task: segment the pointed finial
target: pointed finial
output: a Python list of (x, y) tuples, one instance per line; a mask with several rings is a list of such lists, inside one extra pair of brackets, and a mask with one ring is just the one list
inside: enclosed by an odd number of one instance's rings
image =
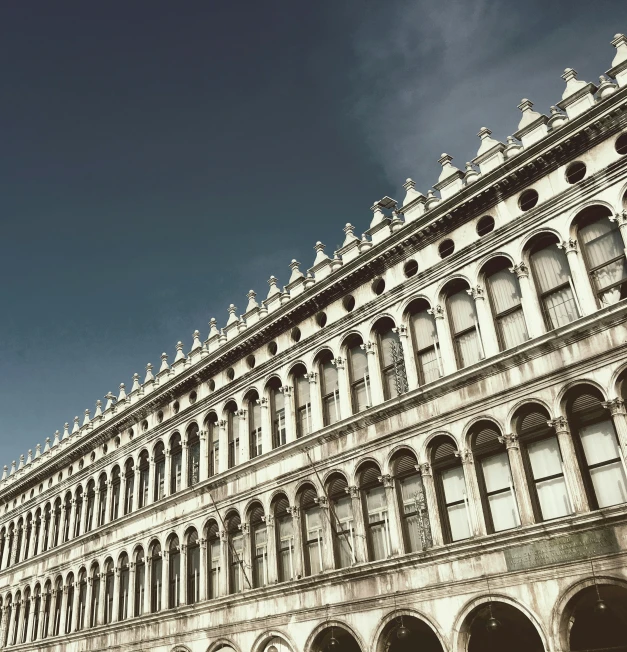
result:
[(144, 384), (154, 381), (154, 377), (152, 369), (153, 369), (153, 365), (149, 362), (146, 366), (146, 374), (144, 382)]
[(617, 51), (612, 62), (612, 69), (618, 65), (627, 61), (627, 38), (624, 34), (620, 34), (620, 33), (615, 35), (614, 39), (611, 41), (611, 45), (615, 47)]
[(59, 430), (56, 430), (54, 434), (53, 447), (59, 446), (60, 436)]
[(234, 323), (237, 323), (238, 319), (237, 320), (236, 312), (237, 308), (234, 304), (230, 304), (228, 308), (229, 317), (228, 318), (226, 323), (226, 327)]
[(354, 234), (355, 227), (351, 223), (347, 223), (343, 230), (345, 234), (345, 238), (342, 246), (344, 247), (348, 245), (352, 242), (359, 241), (359, 239)]
[(2, 478), (1, 479), (2, 481), (6, 480), (8, 471), (8, 469), (7, 465), (4, 465), (3, 470)]
[(26, 464), (30, 464), (32, 460), (32, 449), (29, 449), (28, 452), (27, 457)]
[(86, 409), (84, 413), (84, 418), (82, 426), (88, 426), (90, 423), (90, 410), (88, 409)]
[(403, 184), (403, 188), (407, 191), (411, 190), (415, 190), (416, 185), (414, 181), (410, 178), (407, 178), (405, 183)]
[(48, 436), (45, 440), (44, 454), (50, 450), (51, 447), (50, 444), (50, 439)]
[(14, 459), (12, 462), (10, 473), (10, 475), (13, 475), (16, 471), (16, 462)]
[(118, 404), (124, 401), (127, 397), (125, 389), (125, 383), (120, 383), (119, 388), (119, 394), (117, 400)]
[(314, 267), (319, 264), (329, 260), (329, 256), (324, 253), (325, 246), (321, 241), (317, 241), (314, 247), (316, 254), (313, 265)]
[(217, 322), (216, 318), (211, 318), (209, 322), (209, 324), (210, 328), (208, 337), (209, 339), (215, 337), (219, 336), (219, 332), (217, 326)]
[(256, 293), (251, 288), (247, 294), (248, 304), (247, 302), (246, 312), (249, 312), (259, 307), (259, 305), (257, 301), (256, 300)]
[(562, 96), (562, 100), (569, 97), (587, 85), (586, 81), (581, 80), (577, 80), (577, 73), (574, 69), (570, 68), (566, 68), (561, 76), (566, 82), (566, 88)]
[(176, 347), (176, 354), (174, 362), (175, 364), (186, 359), (184, 354), (183, 351), (183, 345), (182, 341), (178, 341)]
[(78, 433), (80, 429), (79, 422), (79, 417), (77, 416), (74, 417), (74, 422), (72, 430), (72, 434)]
[(200, 340), (200, 331), (196, 329), (193, 333), (193, 342), (191, 351), (195, 351), (199, 349), (202, 349), (202, 343)]
[(288, 281), (288, 285), (289, 284), (293, 283), (299, 279), (304, 278), (304, 274), (298, 269), (300, 264), (296, 259), (292, 259), (289, 265), (291, 272), (290, 277)]
[(275, 295), (281, 292), (277, 286), (278, 279), (273, 275), (271, 275), (267, 282), (269, 286), (269, 290), (267, 296), (268, 299)]
[(19, 459), (19, 463), (18, 470), (19, 470), (23, 469), (24, 465), (24, 456), (25, 455), (21, 454)]
[(41, 454), (41, 445), (39, 442), (36, 446), (35, 455), (35, 459), (39, 458)]
[(140, 391), (141, 387), (139, 379), (139, 374), (134, 372), (133, 377), (133, 381), (131, 389), (131, 393), (132, 392)]
[(167, 355), (164, 351), (161, 355), (161, 364), (159, 372), (160, 373), (164, 372), (169, 370), (168, 359)]
[(94, 415), (94, 419), (99, 418), (102, 416), (102, 404), (101, 400), (98, 399), (96, 402), (96, 410)]
[(67, 439), (70, 435), (69, 428), (69, 423), (65, 421), (63, 434), (61, 439), (63, 440)]

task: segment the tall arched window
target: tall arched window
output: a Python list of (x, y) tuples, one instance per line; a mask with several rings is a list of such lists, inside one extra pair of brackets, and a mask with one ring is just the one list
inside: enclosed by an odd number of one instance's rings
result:
[(554, 430), (548, 426), (549, 416), (545, 409), (535, 404), (530, 404), (518, 410), (514, 418), (514, 428), (519, 438), (522, 456), (531, 497), (535, 520), (542, 521), (553, 519), (569, 514), (573, 511), (565, 480), (563, 463), (558, 439)]
[(24, 591), (24, 606), (21, 627), (21, 633), (19, 637), (19, 642), (24, 644), (27, 640), (29, 629), (29, 624), (31, 608), (31, 592), (28, 586)]
[(290, 375), (294, 392), (294, 402), (296, 421), (296, 434), (297, 438), (310, 434), (313, 430), (312, 423), (310, 389), (309, 377), (306, 368), (301, 364), (297, 364), (291, 371)]
[(41, 545), (42, 527), (42, 512), (41, 508), (38, 508), (35, 513), (33, 524), (33, 537), (34, 535), (33, 549), (36, 553), (41, 552), (40, 543)]
[(248, 419), (250, 459), (257, 457), (263, 453), (262, 444), (261, 406), (259, 400), (259, 396), (257, 392), (253, 390), (246, 395), (245, 399), (247, 406)]
[(170, 441), (171, 468), (170, 485), (170, 494), (173, 494), (181, 490), (182, 484), (182, 454), (181, 437), (179, 433), (174, 433)]
[(47, 638), (52, 629), (51, 623), (50, 621), (53, 613), (52, 606), (52, 585), (49, 579), (44, 586), (43, 603), (43, 616), (44, 620), (42, 626), (42, 638)]
[(113, 469), (111, 475), (111, 499), (110, 512), (111, 520), (116, 520), (118, 517), (120, 512), (121, 486), (121, 482), (120, 467), (116, 465)]
[(63, 633), (67, 634), (71, 633), (71, 628), (73, 615), (74, 595), (75, 588), (74, 585), (74, 575), (70, 572), (66, 580), (65, 617), (64, 615)]
[(229, 545), (229, 561), (229, 594), (236, 594), (243, 590), (244, 579), (243, 556), (244, 549), (243, 544), (243, 537), (240, 526), (241, 522), (238, 514), (231, 514), (226, 520), (228, 541)]
[(277, 553), (277, 568), (279, 581), (287, 581), (295, 578), (295, 570), (296, 566), (294, 544), (294, 528), (291, 510), (286, 496), (280, 495), (273, 499), (272, 507), (275, 520), (275, 530)]
[(394, 474), (397, 497), (401, 505), (402, 531), (406, 554), (426, 549), (431, 546), (431, 535), (425, 495), (422, 477), (417, 469), (417, 460), (414, 454), (404, 448), (392, 457), (391, 463)]
[(136, 617), (144, 614), (144, 603), (146, 574), (146, 567), (143, 548), (139, 547), (135, 552), (135, 577), (133, 590), (134, 592), (134, 616)]
[(32, 534), (32, 529), (33, 519), (32, 514), (29, 513), (26, 518), (25, 522), (24, 531), (25, 542), (24, 543), (24, 560), (28, 559), (31, 539)]
[(8, 537), (5, 526), (0, 529), (0, 569), (4, 568), (3, 567), (2, 562), (4, 558), (5, 547), (8, 542)]
[(368, 462), (362, 466), (359, 472), (359, 483), (364, 513), (364, 521), (366, 528), (366, 538), (369, 560), (374, 561), (390, 557), (392, 547), (391, 543), (389, 517), (386, 493), (379, 467), (374, 462)]
[[(61, 520), (62, 510), (61, 503), (61, 499), (57, 498), (54, 504), (53, 519), (53, 531), (52, 544), (54, 548), (59, 544), (60, 538)], [(13, 542), (13, 535), (10, 538), (10, 546)], [(11, 535), (14, 533), (11, 529)], [(9, 552), (9, 560), (11, 556)]]
[(321, 398), (324, 426), (332, 425), (338, 421), (340, 417), (338, 373), (332, 353), (327, 350), (325, 350), (319, 354), (317, 362), (319, 371)]
[(150, 575), (151, 583), (150, 589), (151, 593), (150, 603), (151, 613), (159, 612), (162, 608), (162, 594), (163, 572), (162, 553), (160, 543), (154, 542), (150, 549), (150, 555), (151, 571)]
[(50, 503), (47, 503), (44, 509), (44, 521), (43, 544), (43, 551), (46, 551), (51, 545), (52, 537), (51, 539), (52, 516), (52, 509)]
[(329, 498), (333, 536), (335, 568), (346, 568), (355, 563), (355, 531), (351, 497), (348, 491), (348, 484), (345, 477), (339, 473), (333, 473), (327, 480), (326, 490)]
[(129, 457), (124, 466), (125, 487), (124, 492), (124, 508), (123, 513), (128, 514), (132, 512), (133, 508), (133, 500), (135, 488), (134, 483), (135, 478), (134, 463), (133, 459)]
[(324, 571), (323, 554), (323, 532), (322, 513), (317, 498), (317, 494), (315, 490), (312, 486), (308, 486), (300, 491), (300, 505), (302, 517), (302, 530), (305, 565), (305, 574), (309, 576), (315, 575)]
[(104, 525), (105, 521), (106, 508), (107, 500), (107, 493), (108, 489), (107, 480), (106, 474), (102, 473), (99, 479), (99, 495), (98, 516), (97, 527)]
[[(90, 628), (98, 625), (99, 598), (100, 594), (100, 579), (99, 566), (96, 562), (92, 567), (91, 572), (92, 589), (91, 598), (89, 624)], [(47, 619), (44, 622), (44, 628), (46, 625)], [(44, 618), (46, 618), (46, 614), (44, 614)]]
[(95, 482), (93, 479), (88, 482), (86, 494), (87, 498), (85, 532), (89, 532), (92, 530), (94, 521), (94, 513), (96, 508), (95, 499)]
[(19, 642), (18, 637), (18, 630), (21, 613), (22, 599), (22, 594), (18, 591), (15, 595), (15, 602), (14, 606), (15, 612), (15, 616), (13, 620), (13, 625), (12, 630), (9, 638), (11, 645), (15, 645)]
[(587, 384), (572, 389), (566, 396), (566, 408), (568, 420), (572, 431), (575, 448), (582, 473), (590, 508), (597, 509), (627, 502), (627, 483), (625, 465), (610, 412), (602, 405), (603, 397), (597, 389)]
[(421, 385), (437, 380), (443, 375), (443, 371), (434, 316), (428, 312), (430, 308), (428, 303), (422, 299), (418, 299), (411, 302), (407, 309), (410, 317), (410, 327), (415, 355), (419, 381)]
[(55, 584), (54, 609), (52, 633), (53, 636), (57, 636), (61, 633), (63, 625), (62, 603), (63, 601), (63, 580), (60, 575), (56, 580)]
[(105, 579), (105, 594), (104, 617), (104, 624), (109, 624), (113, 621), (114, 598), (114, 584), (115, 578), (113, 561), (109, 558), (105, 563), (104, 567)]
[[(10, 593), (6, 598), (6, 606), (5, 606), (2, 614), (5, 619), (8, 624), (11, 619), (13, 608), (12, 597)], [(2, 647), (6, 647), (11, 643), (9, 638), (10, 634), (8, 626), (2, 633), (4, 640), (0, 639), (0, 644)]]
[(79, 571), (78, 582), (78, 602), (77, 609), (78, 607), (77, 622), (77, 630), (83, 630), (85, 627), (85, 616), (87, 605), (86, 603), (87, 599), (87, 574), (85, 568), (83, 568)]
[(388, 400), (408, 391), (408, 387), (402, 345), (394, 323), (390, 318), (385, 317), (379, 320), (374, 327), (376, 333), (383, 388), (384, 399)]
[[(22, 544), (24, 526), (22, 517), (18, 521), (16, 536), (15, 557), (15, 564), (19, 563)], [(71, 503), (71, 497), (70, 500)]]
[(268, 384), (269, 397), (270, 401), (272, 432), (272, 443), (273, 449), (286, 444), (286, 422), (285, 399), (281, 382), (278, 378), (273, 378)]
[(118, 612), (118, 620), (120, 621), (125, 620), (128, 616), (128, 611), (130, 594), (129, 573), (129, 556), (125, 552), (119, 557), (118, 566), (119, 596), (119, 602), (117, 606)]
[(532, 241), (529, 248), (531, 268), (533, 276), (539, 296), (547, 329), (551, 330), (567, 324), (578, 318), (579, 312), (572, 282), (568, 261), (563, 249), (558, 247), (557, 236), (545, 234)]
[(198, 535), (195, 529), (193, 529), (187, 533), (187, 567), (186, 571), (187, 579), (187, 604), (196, 604), (200, 599), (200, 547)]
[(511, 271), (512, 263), (504, 257), (497, 257), (486, 264), (482, 270), (484, 275), (491, 307), (495, 320), (500, 350), (505, 350), (517, 346), (529, 339), (522, 307), (520, 286), (516, 274)]
[(600, 206), (593, 206), (585, 209), (577, 218), (577, 235), (582, 247), (582, 251), (587, 269), (600, 306), (611, 305), (627, 297), (627, 261), (625, 254), (623, 241), (617, 221), (610, 221), (611, 213), (608, 208)]
[(139, 485), (138, 489), (139, 493), (138, 499), (138, 504), (139, 508), (145, 507), (148, 503), (149, 479), (150, 467), (148, 451), (143, 450), (139, 457)]
[(42, 599), (41, 592), (41, 586), (37, 584), (34, 591), (33, 618), (32, 635), (31, 640), (34, 641), (38, 640), (39, 635), (40, 623), (40, 615), (43, 611)]
[(75, 538), (81, 534), (81, 519), (83, 503), (83, 488), (79, 485), (75, 492), (75, 511), (73, 532), (72, 536)]
[(463, 467), (460, 458), (456, 456), (457, 450), (456, 444), (450, 437), (442, 435), (435, 438), (431, 444), (430, 451), (430, 457), (435, 481), (441, 520), (445, 542), (448, 543), (468, 538), (472, 535), (472, 527)]
[(267, 529), (264, 517), (263, 507), (257, 503), (250, 510), (251, 553), (253, 574), (253, 587), (265, 587), (268, 583), (268, 550)]
[[(64, 502), (64, 508), (62, 514), (62, 542), (68, 541), (71, 529), (72, 509), (72, 496), (69, 492), (65, 495)], [(17, 552), (17, 556), (19, 556), (19, 551), (20, 547), (18, 543)], [(18, 532), (18, 538), (21, 534), (21, 528)]]
[(347, 352), (349, 377), (352, 409), (354, 414), (366, 409), (372, 405), (370, 382), (367, 355), (362, 338), (356, 335), (352, 335), (345, 344)]
[(457, 364), (459, 369), (472, 365), (484, 357), (478, 325), (475, 302), (469, 293), (470, 289), (465, 281), (458, 279), (448, 283), (445, 289), (447, 311)]
[(238, 408), (234, 401), (230, 401), (225, 407), (227, 419), (228, 456), (228, 467), (231, 468), (239, 464), (240, 434), (239, 432), (241, 419), (238, 414)]
[(508, 454), (503, 443), (499, 441), (501, 434), (498, 428), (490, 421), (480, 421), (473, 425), (469, 435), (476, 467), (483, 510), (488, 534), (514, 528), (520, 525), (520, 518), (510, 468)]
[(165, 495), (165, 448), (163, 442), (159, 441), (156, 446), (154, 451), (155, 473), (154, 492), (153, 501), (157, 501), (163, 499)]
[(207, 579), (208, 597), (211, 599), (219, 597), (220, 593), (220, 581), (221, 549), (220, 530), (217, 522), (213, 521), (208, 524), (206, 537), (207, 541), (207, 569), (208, 575)]
[(205, 428), (207, 432), (207, 441), (209, 461), (208, 477), (212, 477), (218, 473), (219, 473), (219, 435), (218, 418), (215, 413), (210, 413), (205, 420)]
[(190, 487), (196, 485), (200, 479), (200, 446), (199, 429), (197, 423), (191, 423), (187, 430), (188, 454), (188, 468), (187, 472), (188, 476), (187, 480)]
[(175, 608), (179, 606), (180, 602), (180, 587), (181, 579), (180, 556), (180, 548), (178, 536), (172, 536), (169, 543), (168, 552), (168, 577), (169, 581), (168, 602), (169, 608)]

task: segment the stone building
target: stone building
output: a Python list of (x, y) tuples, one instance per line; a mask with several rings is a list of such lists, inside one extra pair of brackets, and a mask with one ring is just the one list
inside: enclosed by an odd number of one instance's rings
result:
[(406, 652), (627, 650), (627, 415), (627, 259), (627, 37), (618, 34), (612, 67), (598, 85), (578, 80), (574, 69), (565, 70), (563, 98), (544, 116), (523, 99), (518, 131), (503, 144), (481, 128), (478, 155), (460, 172), (444, 154), (438, 181), (425, 197), (409, 179), (402, 205), (387, 197), (375, 203), (369, 229), (361, 238), (346, 224), (344, 245), (330, 257), (318, 242), (313, 265), (305, 275), (294, 260), (284, 289), (271, 276), (267, 298), (259, 303), (251, 290), (243, 316), (232, 305), (223, 329), (212, 318), (205, 342), (196, 331), (188, 354), (180, 342), (171, 366), (163, 353), (160, 367), (102, 403), (6, 470), (0, 483), (0, 646), (23, 650), (133, 650), (211, 652)]

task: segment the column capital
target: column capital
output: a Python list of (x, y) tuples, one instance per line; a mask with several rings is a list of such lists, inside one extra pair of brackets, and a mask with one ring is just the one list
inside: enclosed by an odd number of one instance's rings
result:
[(459, 450), (455, 452), (455, 456), (459, 458), (463, 464), (474, 464), (473, 456), (471, 450), (464, 448), (466, 449)]
[(291, 396), (292, 388), (293, 390), (292, 386), (288, 385), (284, 385), (279, 388), (282, 393), (286, 396)]
[(566, 254), (574, 253), (576, 254), (578, 250), (577, 240), (570, 237), (569, 239), (557, 244), (558, 247), (564, 250)]
[(554, 428), (557, 433), (564, 432), (569, 432), (569, 428), (567, 419), (563, 416), (559, 416), (554, 419), (547, 421), (547, 425), (552, 428)]
[(227, 425), (227, 421), (224, 419), (222, 419), (217, 422), (220, 429), (225, 429)]
[(415, 468), (423, 477), (426, 476), (428, 477), (432, 475), (432, 471), (430, 463), (426, 462), (415, 465)]
[(303, 376), (308, 380), (310, 384), (316, 384), (317, 380), (317, 373), (313, 371), (308, 373)]
[(622, 211), (616, 212), (613, 216), (609, 216), (609, 221), (616, 222), (620, 226), (627, 226), (627, 209), (623, 209)]
[(262, 522), (267, 523), (265, 524), (269, 527), (274, 527), (275, 522), (274, 515), (270, 513), (266, 515), (263, 515), (261, 518)]
[(466, 290), (467, 294), (471, 296), (475, 301), (485, 299), (485, 293), (484, 289), (481, 285), (477, 285), (474, 287), (472, 287)]
[(297, 519), (300, 518), (300, 508), (297, 506), (291, 506), (293, 507), (287, 506), (286, 510), (292, 517)]
[(200, 544), (201, 548), (202, 548), (206, 549), (207, 545), (207, 539), (205, 538), (201, 538), (200, 540)]
[(238, 529), (241, 531), (243, 535), (247, 535), (249, 532), (249, 527), (248, 523), (241, 523), (238, 525)]
[(247, 411), (244, 409), (238, 409), (235, 414), (239, 417), (241, 418), (245, 418), (246, 416)]
[(360, 347), (362, 350), (366, 351), (367, 354), (371, 354), (374, 355), (376, 351), (376, 345), (374, 342), (370, 341), (366, 341), (366, 342), (361, 344)]
[(339, 356), (337, 356), (331, 360), (331, 363), (335, 365), (337, 369), (343, 369), (344, 367), (344, 362), (345, 362), (343, 358)]
[(324, 508), (328, 508), (329, 506), (328, 500), (326, 496), (322, 495), (324, 496), (319, 496), (315, 498), (314, 497), (314, 501), (319, 507)]
[(187, 448), (188, 446), (188, 441), (185, 437), (185, 439), (182, 439), (181, 442), (182, 448)]
[(345, 492), (352, 498), (358, 498), (359, 496), (359, 489), (356, 485), (352, 485), (345, 488)]
[(615, 398), (602, 403), (603, 407), (609, 410), (612, 416), (619, 414), (625, 414), (625, 402), (620, 398)]
[(443, 307), (439, 304), (437, 304), (427, 310), (428, 314), (432, 315), (435, 319), (444, 319), (444, 311)]
[(523, 261), (518, 264), (508, 269), (511, 273), (515, 273), (518, 279), (525, 278), (529, 278), (529, 268)]
[(388, 488), (393, 487), (393, 479), (391, 475), (389, 474), (383, 474), (385, 475), (378, 476), (378, 481), (382, 483), (384, 487)]
[(401, 324), (397, 327), (392, 328), (393, 333), (394, 332), (400, 337), (404, 338), (408, 337), (408, 328), (403, 324)]
[(220, 537), (221, 541), (225, 542), (228, 541), (228, 532), (225, 530), (221, 530), (220, 533)]
[(519, 449), (518, 435), (514, 433), (509, 433), (498, 437), (499, 443), (504, 443), (507, 449)]
[(267, 408), (269, 404), (268, 399), (267, 397), (261, 397), (260, 399), (256, 399), (256, 403), (262, 408)]

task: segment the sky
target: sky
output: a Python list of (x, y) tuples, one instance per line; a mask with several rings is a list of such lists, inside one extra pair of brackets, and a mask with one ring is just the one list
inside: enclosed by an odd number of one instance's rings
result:
[(271, 274), (287, 284), (291, 259), (296, 258), (304, 271), (313, 264), (315, 242), (321, 240), (330, 255), (342, 243), (344, 224), (351, 222), (359, 235), (369, 226), (371, 204), (386, 194), (402, 202), (404, 180), (411, 176), (424, 194), (438, 179), (440, 153), (451, 154), (458, 168), (477, 154), (479, 128), (486, 126), (502, 141), (518, 129), (520, 99), (528, 97), (543, 114), (561, 99), (564, 68), (576, 68), (580, 79), (595, 82), (611, 66), (613, 34), (627, 31), (627, 5), (624, 1), (398, 0), (322, 0), (307, 3), (276, 0), (228, 2), (143, 0), (98, 2), (24, 0), (0, 3), (0, 298), (0, 467), (25, 454), (88, 408), (123, 382), (130, 388), (135, 371), (143, 378), (148, 361), (157, 368), (163, 351), (173, 360), (179, 339), (189, 351), (195, 328), (205, 340), (211, 316), (224, 326), (232, 302), (244, 313), (250, 288), (263, 300)]

